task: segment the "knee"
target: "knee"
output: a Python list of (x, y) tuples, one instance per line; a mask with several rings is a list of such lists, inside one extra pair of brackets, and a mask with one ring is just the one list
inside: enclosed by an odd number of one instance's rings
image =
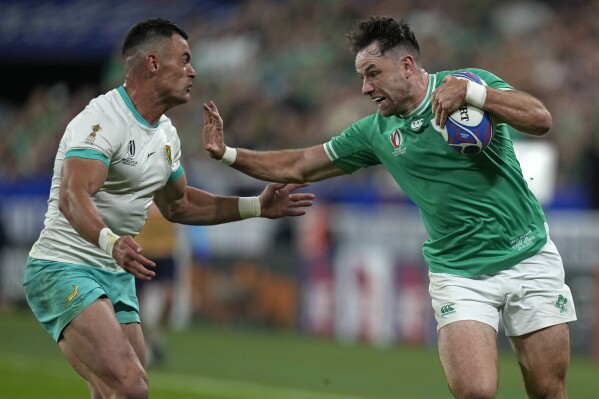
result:
[(120, 391), (123, 398), (132, 399), (145, 399), (149, 398), (149, 384), (147, 375), (145, 371), (141, 370), (135, 372), (129, 373), (121, 379), (118, 384), (118, 391)]
[(149, 398), (149, 385), (147, 376), (144, 371), (143, 375), (139, 376), (132, 382), (128, 385), (127, 394), (127, 399), (145, 399)]
[(464, 383), (451, 385), (449, 386), (450, 390), (455, 398), (460, 399), (495, 399), (497, 392), (497, 384), (481, 384), (473, 381), (470, 383)]
[(560, 381), (554, 381), (549, 383), (537, 384), (533, 385), (527, 383), (526, 388), (529, 398), (534, 399), (559, 398), (566, 398), (566, 388), (565, 379)]

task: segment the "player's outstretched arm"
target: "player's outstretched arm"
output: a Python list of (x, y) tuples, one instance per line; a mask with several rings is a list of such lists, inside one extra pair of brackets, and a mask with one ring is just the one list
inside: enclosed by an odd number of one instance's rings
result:
[(312, 206), (314, 195), (310, 193), (295, 193), (297, 189), (307, 186), (307, 184), (286, 184), (274, 183), (267, 185), (259, 197), (218, 196), (199, 189), (188, 186), (185, 173), (180, 178), (167, 184), (165, 188), (155, 193), (154, 201), (166, 219), (175, 223), (195, 225), (212, 225), (230, 222), (252, 217), (263, 217), (273, 219), (289, 216), (300, 216), (306, 213), (305, 208)]
[(265, 181), (287, 183), (299, 183), (319, 181), (328, 178), (345, 174), (327, 156), (323, 145), (319, 145), (302, 149), (271, 151), (255, 151), (238, 148), (229, 148), (224, 144), (223, 121), (215, 104), (211, 102), (203, 105), (204, 116), (203, 137), (205, 150), (209, 153), (212, 158), (219, 160), (248, 175)]

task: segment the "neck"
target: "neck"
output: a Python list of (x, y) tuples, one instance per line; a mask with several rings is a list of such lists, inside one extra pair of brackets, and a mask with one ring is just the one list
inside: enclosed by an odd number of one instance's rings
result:
[(154, 100), (155, 96), (150, 91), (138, 88), (138, 86), (129, 82), (125, 82), (124, 87), (136, 110), (150, 125), (155, 125), (166, 110), (163, 106), (160, 106), (159, 102)]
[(413, 88), (414, 96), (414, 100), (408, 110), (404, 114), (398, 115), (403, 118), (419, 106), (425, 98), (428, 90), (429, 80), (429, 75), (425, 70), (415, 78), (415, 82)]

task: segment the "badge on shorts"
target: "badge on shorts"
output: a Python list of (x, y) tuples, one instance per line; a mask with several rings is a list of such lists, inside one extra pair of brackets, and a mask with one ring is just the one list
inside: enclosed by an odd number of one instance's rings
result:
[(560, 294), (557, 299), (555, 306), (559, 309), (560, 313), (567, 313), (568, 311), (566, 305), (568, 302), (567, 298)]
[(456, 313), (455, 305), (454, 303), (450, 303), (445, 305), (440, 308), (441, 315), (442, 317), (446, 317), (450, 315), (451, 314)]

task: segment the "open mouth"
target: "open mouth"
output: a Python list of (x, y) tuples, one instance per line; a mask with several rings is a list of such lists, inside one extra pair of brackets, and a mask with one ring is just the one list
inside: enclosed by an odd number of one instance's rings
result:
[(376, 103), (379, 108), (380, 108), (382, 104), (385, 100), (387, 98), (383, 97), (376, 97), (372, 98), (372, 101)]

